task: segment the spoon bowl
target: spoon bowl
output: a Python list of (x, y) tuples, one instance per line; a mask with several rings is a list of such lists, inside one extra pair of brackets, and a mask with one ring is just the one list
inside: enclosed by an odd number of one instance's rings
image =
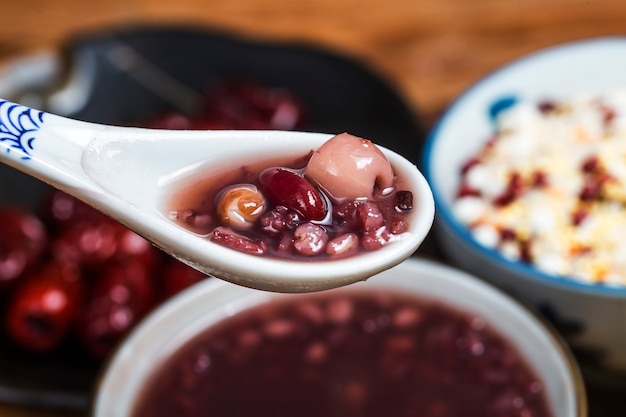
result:
[(251, 288), (279, 292), (308, 292), (334, 288), (366, 279), (403, 261), (416, 250), (429, 232), (434, 216), (434, 205), (429, 186), (414, 164), (390, 150), (380, 147), (398, 175), (414, 195), (414, 208), (408, 220), (409, 231), (400, 235), (398, 240), (377, 250), (342, 259), (305, 261), (254, 256), (223, 247), (180, 227), (168, 219), (162, 208), (167, 186), (178, 178), (203, 166), (222, 165), (229, 161), (236, 165), (277, 157), (292, 157), (317, 149), (334, 135), (318, 133), (275, 131), (174, 131), (111, 126), (78, 121), (46, 113), (0, 99), (0, 148), (0, 161), (37, 178), (93, 206), (149, 240), (158, 247), (187, 264), (210, 275)]

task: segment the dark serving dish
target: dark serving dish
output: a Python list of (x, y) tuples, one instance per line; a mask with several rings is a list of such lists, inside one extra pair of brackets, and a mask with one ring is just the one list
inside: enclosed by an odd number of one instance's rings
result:
[[(166, 111), (192, 111), (197, 104), (198, 95), (213, 83), (225, 78), (237, 78), (255, 81), (267, 86), (283, 87), (300, 97), (308, 110), (308, 121), (304, 130), (332, 133), (348, 132), (370, 138), (416, 162), (423, 136), (415, 114), (394, 88), (373, 70), (350, 58), (309, 45), (262, 42), (212, 31), (205, 28), (170, 27), (131, 27), (84, 34), (70, 38), (60, 52), (43, 59), (27, 60), (16, 65), (31, 70), (34, 64), (48, 67), (39, 79), (32, 79), (21, 87), (13, 85), (13, 95), (4, 98), (77, 119), (109, 124), (138, 125)], [(5, 340), (0, 340), (0, 402), (78, 410), (85, 410), (101, 364), (88, 358), (72, 344), (51, 356), (36, 356), (13, 347)], [(0, 165), (0, 203), (16, 202), (30, 208), (37, 207), (48, 186)], [(0, 84), (12, 83), (6, 76), (0, 80)]]

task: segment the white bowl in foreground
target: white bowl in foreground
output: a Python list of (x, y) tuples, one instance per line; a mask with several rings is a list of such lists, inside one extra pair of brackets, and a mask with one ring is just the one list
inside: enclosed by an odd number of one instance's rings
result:
[(432, 188), (437, 209), (436, 228), (441, 245), (455, 264), (479, 277), (487, 280), (533, 304), (545, 314), (577, 350), (589, 352), (598, 362), (592, 365), (597, 368), (626, 371), (626, 335), (624, 331), (626, 312), (626, 287), (595, 285), (542, 273), (529, 265), (508, 260), (495, 251), (479, 245), (473, 238), (467, 228), (456, 219), (451, 208), (459, 183), (461, 166), (482, 147), (494, 132), (493, 108), (516, 100), (535, 102), (546, 99), (566, 99), (578, 94), (600, 94), (626, 86), (626, 37), (610, 37), (571, 43), (541, 51), (516, 61), (494, 72), (471, 87), (454, 102), (430, 134), (423, 153), (424, 172)]
[[(584, 386), (576, 364), (565, 345), (529, 311), (498, 290), (463, 272), (428, 261), (422, 261), (412, 258), (395, 267), (376, 276), (367, 281), (354, 284), (353, 289), (377, 291), (388, 289), (439, 301), (465, 312), (485, 317), (492, 327), (508, 339), (544, 383), (549, 405), (555, 417), (587, 417), (587, 406)], [(261, 292), (215, 280), (207, 280), (174, 298), (156, 311), (129, 336), (105, 369), (93, 402), (92, 415), (96, 417), (130, 416), (136, 399), (155, 367), (192, 337), (218, 321), (244, 309), (279, 297), (302, 296)], [(331, 291), (350, 291), (350, 289), (337, 289)]]

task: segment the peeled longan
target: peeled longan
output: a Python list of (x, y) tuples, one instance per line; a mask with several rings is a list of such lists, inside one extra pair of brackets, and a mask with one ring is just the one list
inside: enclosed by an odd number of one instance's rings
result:
[(343, 133), (335, 136), (325, 143), (314, 153), (309, 161), (305, 171), (306, 177), (315, 183), (321, 188), (335, 201), (366, 199), (372, 198), (376, 189), (384, 194), (392, 190), (395, 177), (392, 167), (385, 155), (369, 140), (354, 136), (347, 133)]

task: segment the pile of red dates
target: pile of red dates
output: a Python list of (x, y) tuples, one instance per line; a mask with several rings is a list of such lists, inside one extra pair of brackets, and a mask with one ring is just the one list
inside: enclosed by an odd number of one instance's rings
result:
[(62, 345), (68, 337), (77, 338), (89, 354), (97, 358), (104, 358), (137, 322), (160, 302), (192, 284), (204, 278), (202, 274), (163, 254), (143, 238), (87, 205), (60, 191), (52, 192), (40, 215), (14, 207), (5, 206), (0, 209), (0, 221), (5, 225), (0, 235), (0, 293), (4, 299), (4, 329), (12, 342), (31, 351), (50, 352)]
[[(166, 299), (206, 276), (164, 254), (138, 235), (87, 205), (60, 191), (52, 191), (40, 212), (34, 213), (17, 206), (0, 206), (0, 296), (4, 334), (12, 343), (27, 350), (43, 354), (60, 349), (69, 340), (78, 341), (87, 353), (97, 359), (104, 359), (127, 333), (149, 312)], [(303, 104), (288, 91), (263, 86), (253, 82), (235, 81), (222, 83), (207, 93), (202, 111), (195, 115), (185, 115), (173, 112), (146, 123), (146, 127), (176, 129), (260, 129), (294, 130), (303, 126), (305, 113)]]

